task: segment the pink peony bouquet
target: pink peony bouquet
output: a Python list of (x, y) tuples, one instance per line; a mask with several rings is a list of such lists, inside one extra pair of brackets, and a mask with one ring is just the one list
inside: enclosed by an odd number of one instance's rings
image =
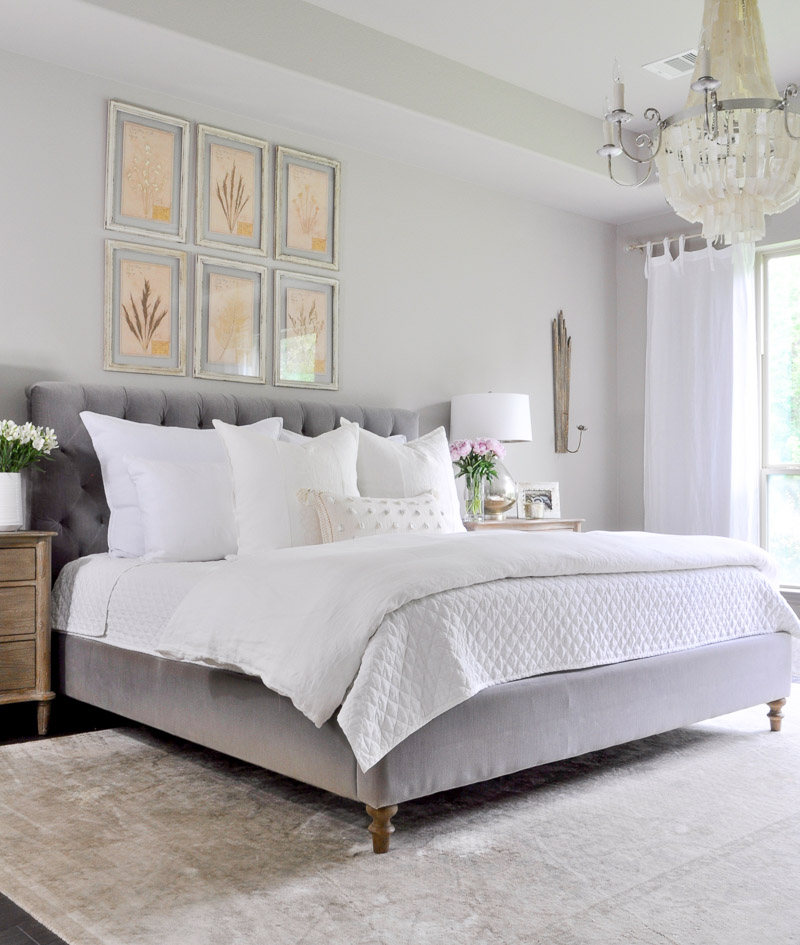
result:
[(489, 438), (481, 438), (473, 440), (462, 440), (454, 441), (450, 447), (450, 454), (453, 462), (459, 470), (457, 477), (464, 476), (474, 480), (495, 478), (496, 474), (494, 463), (498, 459), (502, 459), (505, 455), (505, 449), (501, 443), (495, 439)]

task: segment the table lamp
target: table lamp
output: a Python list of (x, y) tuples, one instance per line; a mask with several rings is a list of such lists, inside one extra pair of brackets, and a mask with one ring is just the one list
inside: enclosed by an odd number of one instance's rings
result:
[[(483, 393), (456, 395), (451, 399), (451, 419), (450, 426), (451, 440), (486, 438), (490, 437), (505, 443), (532, 441), (532, 433), (529, 395), (525, 394), (487, 392)], [(484, 497), (484, 517), (489, 520), (502, 520), (516, 502), (516, 483), (502, 463), (498, 459), (495, 463), (496, 477), (486, 482)]]

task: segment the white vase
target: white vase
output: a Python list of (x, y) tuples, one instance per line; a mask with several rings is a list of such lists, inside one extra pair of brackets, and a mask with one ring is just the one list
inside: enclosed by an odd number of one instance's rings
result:
[(5, 472), (0, 474), (0, 532), (16, 531), (22, 529), (24, 522), (22, 488), (22, 474), (18, 472)]

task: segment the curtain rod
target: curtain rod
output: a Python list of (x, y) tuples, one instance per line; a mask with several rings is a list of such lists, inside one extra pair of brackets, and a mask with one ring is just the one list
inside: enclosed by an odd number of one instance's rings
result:
[[(644, 251), (651, 242), (654, 246), (664, 242), (664, 238), (660, 239), (655, 239), (642, 243), (634, 243), (628, 244), (625, 248), (625, 252), (631, 252), (637, 250)], [(670, 243), (678, 241), (681, 239), (706, 239), (699, 233), (693, 234), (680, 234), (675, 236), (667, 237)]]

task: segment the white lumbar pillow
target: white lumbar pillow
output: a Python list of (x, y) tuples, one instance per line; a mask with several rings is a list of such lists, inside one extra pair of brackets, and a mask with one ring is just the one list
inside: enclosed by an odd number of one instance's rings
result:
[[(215, 431), (178, 427), (164, 427), (83, 411), (80, 416), (90, 436), (100, 463), (106, 497), (111, 512), (108, 534), (109, 553), (116, 557), (141, 557), (145, 552), (144, 534), (136, 487), (128, 469), (128, 462), (135, 459), (190, 463), (226, 463), (226, 453)], [(282, 418), (268, 418), (247, 427), (265, 438), (277, 438), (282, 428)]]
[(299, 498), (313, 508), (318, 516), (323, 544), (379, 535), (395, 535), (405, 533), (424, 535), (443, 534), (445, 512), (433, 491), (411, 498), (377, 498), (344, 496), (312, 490), (303, 490)]
[(293, 444), (268, 439), (245, 428), (233, 426), (215, 420), (214, 425), (221, 438), (229, 457), (233, 481), (235, 513), (238, 531), (238, 554), (245, 555), (281, 548), (322, 543), (317, 513), (298, 499), (299, 490), (309, 489), (358, 496), (356, 465), (358, 446), (358, 427), (345, 427), (311, 438), (307, 443)]
[(176, 463), (153, 460), (131, 459), (127, 466), (136, 486), (144, 538), (144, 559), (159, 561), (204, 561), (219, 560), (237, 553), (237, 538), (230, 467), (227, 462), (189, 463)]
[(395, 443), (361, 428), (343, 418), (341, 427), (356, 427), (359, 432), (357, 467), (359, 495), (386, 498), (409, 498), (430, 491), (435, 492), (444, 511), (443, 526), (446, 532), (464, 532), (464, 526), (461, 520), (460, 507), (445, 428), (440, 427), (417, 439), (404, 444)]

